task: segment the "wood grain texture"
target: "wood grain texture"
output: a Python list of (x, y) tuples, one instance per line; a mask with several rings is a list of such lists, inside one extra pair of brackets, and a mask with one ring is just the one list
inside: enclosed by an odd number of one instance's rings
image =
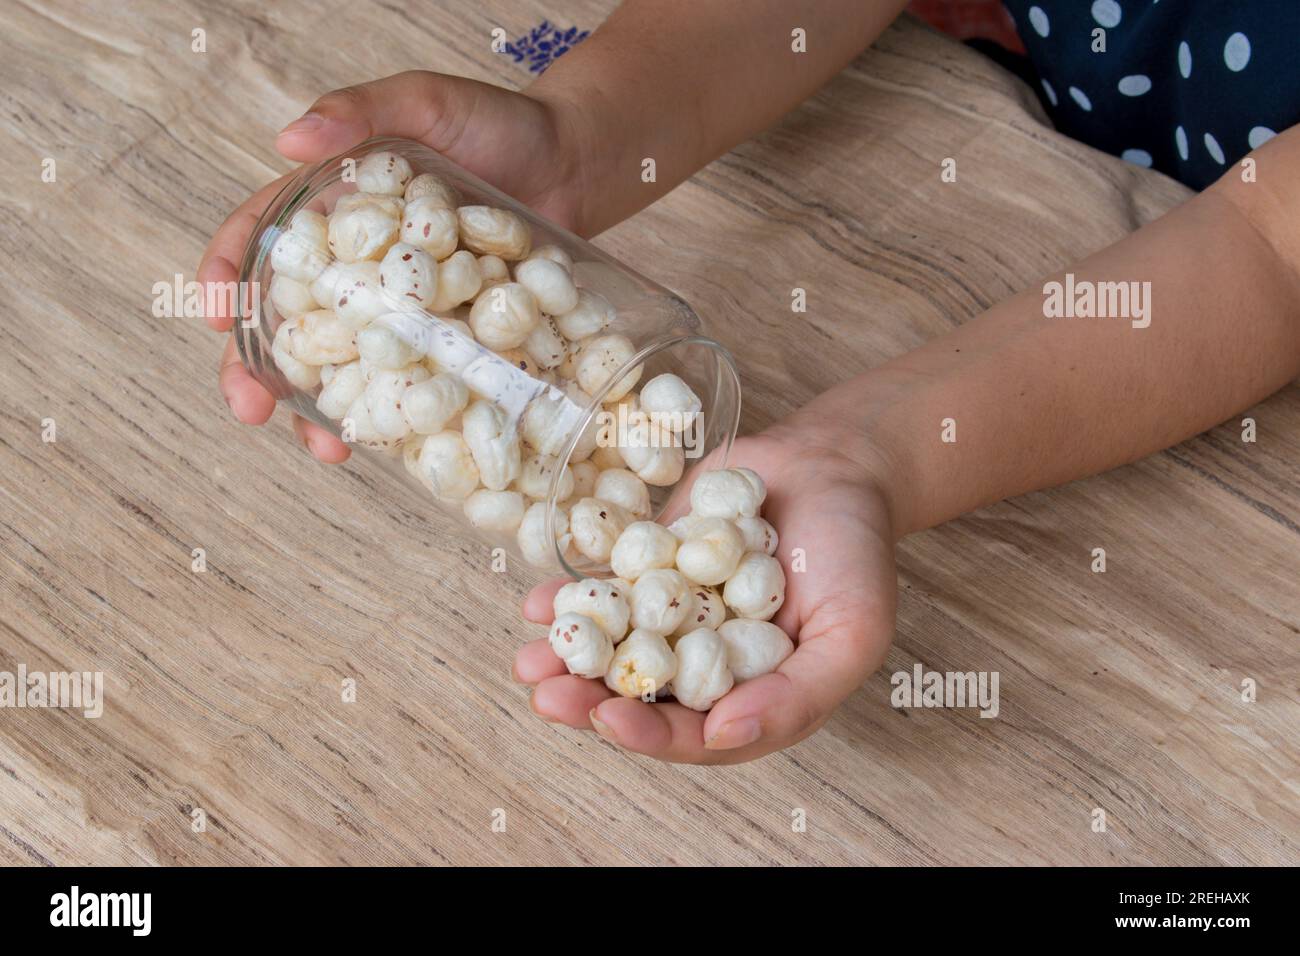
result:
[[(341, 863), (1295, 863), (1299, 857), (1300, 389), (1293, 386), (1252, 411), (1260, 441), (1242, 445), (1236, 421), (1124, 470), (991, 507), (902, 544), (899, 637), (887, 664), (808, 742), (753, 764), (721, 770), (664, 766), (535, 719), (509, 672), (515, 646), (533, 635), (514, 610), (531, 579), (491, 573), (482, 548), (385, 472), (362, 461), (327, 469), (300, 452), (282, 416), (262, 430), (236, 425), (214, 388), (219, 341), (194, 321), (152, 317), (151, 285), (193, 271), (207, 237), (237, 201), (287, 167), (271, 150), (272, 134), (325, 90), (416, 66), (522, 86), (529, 74), (488, 49), (493, 25), (518, 33), (543, 19), (595, 28), (610, 2), (136, 2), (8, 2), (0, 50), (5, 105), (0, 186), (0, 271), (7, 302), (0, 328), (0, 668), (105, 671), (107, 712), (95, 721), (61, 710), (0, 709), (0, 863)], [(1177, 184), (1064, 139), (1050, 129), (1028, 89), (971, 51), (905, 19), (821, 93), (765, 135), (727, 155), (598, 244), (683, 294), (739, 357), (747, 390), (743, 429), (752, 432), (837, 380), (913, 347), (1156, 216), (1187, 196)], [(889, 671), (926, 668), (1001, 672), (1001, 714), (890, 708)], [(808, 289), (810, 313), (790, 314), (793, 286)], [(208, 54), (190, 53), (192, 28), (207, 29)], [(944, 157), (958, 160), (959, 183), (939, 182)], [(1089, 572), (1095, 546), (1108, 551), (1107, 574)], [(41, 158), (57, 159), (57, 183), (40, 181)], [(190, 572), (192, 548), (206, 549), (208, 572)], [(1257, 703), (1239, 700), (1244, 677), (1258, 681)], [(357, 703), (340, 702), (343, 679), (357, 680)], [(41, 419), (56, 419), (57, 442), (41, 442)], [(808, 832), (791, 832), (792, 809), (806, 810)], [(191, 832), (193, 807), (207, 812), (207, 832)], [(1090, 830), (1095, 807), (1107, 812), (1108, 832)], [(494, 808), (506, 810), (506, 832), (491, 829)]]

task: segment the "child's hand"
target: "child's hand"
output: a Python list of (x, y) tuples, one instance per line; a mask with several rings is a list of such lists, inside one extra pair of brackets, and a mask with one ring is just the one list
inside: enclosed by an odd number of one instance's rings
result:
[[(572, 146), (574, 113), (552, 103), (471, 80), (422, 71), (413, 71), (327, 94), (279, 134), (275, 146), (287, 158), (310, 164), (341, 152), (372, 136), (390, 135), (419, 140), (549, 218), (575, 231), (581, 229), (577, 153)], [(237, 281), (237, 266), (257, 219), (290, 176), (282, 177), (257, 192), (229, 216), (210, 241), (196, 276), (201, 283)], [(263, 424), (275, 410), (275, 400), (243, 367), (232, 340), (228, 342), (220, 363), (219, 388), (238, 420), (248, 424)], [(327, 431), (295, 415), (295, 431), (319, 459), (336, 463), (349, 457), (348, 447)], [(208, 316), (208, 324), (217, 332), (231, 329), (232, 315)]]
[[(868, 469), (834, 451), (819, 451), (817, 437), (791, 423), (737, 442), (727, 464), (750, 467), (762, 476), (769, 489), (763, 513), (781, 537), (777, 554), (787, 576), (786, 601), (774, 621), (796, 638), (796, 651), (775, 672), (737, 686), (704, 714), (671, 702), (647, 703), (614, 695), (601, 681), (570, 676), (543, 636), (519, 649), (515, 664), (515, 679), (534, 686), (531, 708), (543, 718), (581, 729), (593, 729), (622, 747), (668, 761), (695, 763), (739, 763), (791, 745), (820, 728), (837, 705), (881, 665), (893, 636), (896, 593), (893, 535), (887, 502)], [(537, 587), (525, 600), (524, 615), (533, 622), (550, 624), (552, 598), (563, 580)], [(791, 558), (796, 548), (803, 552), (806, 570), (795, 570)]]

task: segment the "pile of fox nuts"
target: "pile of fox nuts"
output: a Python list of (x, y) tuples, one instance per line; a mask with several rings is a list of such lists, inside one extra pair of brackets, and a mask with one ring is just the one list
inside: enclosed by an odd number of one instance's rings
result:
[(777, 531), (759, 515), (767, 491), (759, 475), (744, 467), (703, 472), (691, 487), (691, 512), (666, 526), (646, 520), (623, 524), (608, 557), (615, 578), (590, 578), (566, 584), (555, 594), (549, 644), (571, 674), (600, 680), (618, 694), (652, 701), (669, 695), (689, 709), (707, 711), (736, 684), (774, 671), (793, 651), (793, 643), (781, 628), (770, 622), (785, 600), (785, 575), (775, 555)]
[[(393, 151), (368, 154), (355, 168), (358, 191), (340, 196), (329, 215), (307, 209), (296, 212), (271, 248), (270, 300), (281, 317), (270, 351), (290, 384), (315, 396), (318, 412), (341, 426), (344, 439), (402, 459), (408, 471), (441, 502), (461, 507), (469, 522), (489, 535), (514, 540), (526, 560), (540, 567), (556, 567), (556, 549), (599, 563), (606, 562), (619, 524), (650, 515), (648, 485), (671, 486), (684, 472), (684, 451), (678, 442), (643, 442), (638, 448), (598, 448), (596, 421), (587, 426), (562, 469), (558, 460), (597, 392), (608, 409), (620, 406), (669, 431), (701, 410), (700, 399), (679, 376), (664, 373), (641, 384), (640, 364), (610, 383), (637, 352), (629, 337), (609, 330), (616, 310), (601, 294), (575, 284), (572, 258), (557, 245), (533, 246), (530, 224), (513, 211), (484, 205), (461, 205), (452, 186), (430, 173), (414, 175), (410, 162)], [(553, 539), (548, 536), (546, 504), (554, 480), (556, 507)]]

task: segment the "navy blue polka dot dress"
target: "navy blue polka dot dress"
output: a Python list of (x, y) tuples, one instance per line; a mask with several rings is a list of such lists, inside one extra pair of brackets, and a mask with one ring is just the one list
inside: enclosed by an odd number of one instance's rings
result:
[[(1300, 120), (1300, 0), (1005, 0), (1040, 81), (1038, 92), (1056, 127), (1065, 134), (1137, 164), (1154, 167), (1198, 190), (1208, 186), (1251, 150)], [(1104, 52), (1093, 50), (1104, 40)]]

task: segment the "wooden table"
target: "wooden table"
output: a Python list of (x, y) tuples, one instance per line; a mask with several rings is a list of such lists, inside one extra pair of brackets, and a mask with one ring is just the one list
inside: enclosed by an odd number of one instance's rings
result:
[[(611, 4), (602, 0), (556, 3), (139, 2), (132, 3), (9, 3), (0, 48), (5, 110), (0, 201), (4, 318), (0, 325), (0, 669), (104, 671), (106, 710), (99, 720), (54, 709), (0, 709), (0, 860), (9, 863), (1296, 863), (1300, 835), (1296, 747), (1300, 557), (1300, 390), (1293, 386), (1252, 411), (1259, 441), (1244, 445), (1238, 420), (1128, 469), (991, 507), (902, 544), (898, 641), (886, 664), (818, 735), (789, 751), (732, 770), (664, 766), (534, 718), (509, 669), (516, 645), (536, 634), (515, 612), (530, 578), (492, 573), (482, 547), (373, 464), (320, 467), (299, 450), (282, 416), (261, 430), (236, 425), (213, 386), (220, 341), (196, 321), (152, 316), (153, 283), (192, 274), (208, 234), (247, 192), (289, 167), (271, 150), (272, 134), (324, 90), (418, 66), (523, 86), (529, 73), (488, 48), (492, 26), (517, 35), (544, 18), (594, 29)], [(683, 294), (739, 356), (746, 386), (745, 431), (754, 431), (832, 382), (908, 349), (1156, 216), (1187, 195), (1180, 186), (1055, 135), (1027, 88), (962, 46), (907, 20), (803, 107), (598, 243)], [(919, 662), (928, 669), (999, 671), (1001, 714), (891, 708), (889, 674)], [(808, 289), (809, 313), (790, 313), (792, 287)], [(1107, 549), (1107, 573), (1091, 572), (1092, 548)], [(940, 182), (940, 163), (956, 158), (958, 182)], [(207, 53), (191, 52), (193, 29), (206, 29)], [(206, 572), (191, 571), (193, 548), (205, 550)], [(1242, 701), (1242, 680), (1255, 681), (1257, 701)], [(56, 182), (42, 181), (43, 159), (55, 160)]]

